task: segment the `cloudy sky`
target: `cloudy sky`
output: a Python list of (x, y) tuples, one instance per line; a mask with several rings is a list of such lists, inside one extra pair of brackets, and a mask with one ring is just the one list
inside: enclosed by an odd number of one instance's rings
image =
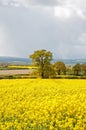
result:
[(0, 56), (24, 57), (28, 57), (28, 55), (32, 54), (34, 50), (42, 49), (46, 49), (52, 52), (53, 53), (55, 58), (74, 58), (72, 59), (79, 58), (86, 58), (86, 0), (0, 0)]

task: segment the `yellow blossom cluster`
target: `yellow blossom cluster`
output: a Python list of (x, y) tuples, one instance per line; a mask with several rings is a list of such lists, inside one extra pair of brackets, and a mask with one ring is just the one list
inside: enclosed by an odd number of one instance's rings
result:
[(0, 130), (86, 130), (86, 80), (79, 80), (51, 79), (17, 79), (15, 80), (0, 80)]

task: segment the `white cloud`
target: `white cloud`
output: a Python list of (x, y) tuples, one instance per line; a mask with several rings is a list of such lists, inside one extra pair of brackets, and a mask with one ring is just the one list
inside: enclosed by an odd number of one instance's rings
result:
[(69, 18), (72, 14), (72, 10), (70, 8), (66, 8), (61, 6), (58, 7), (58, 6), (54, 8), (55, 13), (54, 11), (55, 14), (54, 15), (60, 18)]
[(83, 19), (86, 19), (86, 16), (85, 16), (83, 11), (79, 9), (77, 11), (77, 15)]
[(62, 19), (66, 18), (64, 19), (72, 18), (76, 18), (76, 17), (80, 18), (84, 20), (86, 20), (86, 1), (84, 0), (64, 0), (60, 2), (60, 4), (55, 7), (55, 16), (59, 17), (60, 18), (64, 18)]
[(63, 6), (56, 6), (58, 7), (54, 7), (54, 15), (59, 18), (64, 19), (62, 20), (72, 18), (73, 19), (77, 17), (81, 19), (86, 20), (86, 10), (82, 10), (78, 8), (67, 7)]

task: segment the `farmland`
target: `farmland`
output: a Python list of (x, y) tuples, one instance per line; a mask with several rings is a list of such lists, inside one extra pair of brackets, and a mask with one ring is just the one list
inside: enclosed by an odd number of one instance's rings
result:
[(18, 69), (16, 70), (0, 70), (0, 75), (14, 75), (19, 74), (17, 75), (22, 74), (28, 74), (32, 72), (31, 68), (30, 70), (28, 69), (20, 69), (22, 70)]
[(14, 80), (0, 80), (0, 130), (85, 130), (86, 128), (86, 80), (79, 80), (51, 79), (18, 79)]
[(0, 79), (1, 77), (4, 78), (7, 76), (8, 79), (10, 75), (11, 76), (14, 77), (12, 76), (16, 77), (16, 75), (21, 76), (23, 75), (24, 77), (24, 75), (27, 76), (33, 72), (33, 70), (37, 68), (38, 67), (33, 66), (29, 66), (21, 65), (22, 66), (18, 65), (10, 65), (6, 67), (1, 67), (0, 70)]

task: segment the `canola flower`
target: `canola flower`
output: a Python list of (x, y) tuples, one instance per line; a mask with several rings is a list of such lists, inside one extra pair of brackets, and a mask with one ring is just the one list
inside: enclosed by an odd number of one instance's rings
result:
[(11, 68), (15, 68), (19, 69), (17, 68), (22, 69), (37, 69), (39, 67), (33, 66), (28, 65), (30, 66), (26, 66), (22, 65), (24, 66), (14, 65), (9, 65), (8, 68), (13, 69)]
[(0, 80), (0, 130), (86, 130), (86, 80), (66, 80), (60, 79), (62, 80), (54, 79), (55, 80), (49, 79), (23, 79), (17, 80), (19, 79), (15, 80)]

